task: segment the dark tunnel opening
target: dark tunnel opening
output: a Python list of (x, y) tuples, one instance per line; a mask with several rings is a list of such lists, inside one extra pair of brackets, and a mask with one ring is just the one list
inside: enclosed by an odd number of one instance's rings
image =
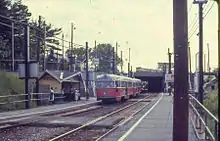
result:
[(164, 78), (159, 76), (154, 77), (150, 76), (152, 77), (137, 77), (137, 78), (142, 80), (143, 81), (147, 81), (148, 84), (147, 89), (148, 87), (148, 92), (151, 93), (159, 93), (164, 91)]

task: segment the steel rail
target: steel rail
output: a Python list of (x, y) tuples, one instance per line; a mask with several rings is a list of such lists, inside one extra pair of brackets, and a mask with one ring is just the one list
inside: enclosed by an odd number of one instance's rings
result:
[(95, 140), (98, 141), (99, 141), (114, 131), (119, 127), (123, 125), (129, 121), (135, 116), (139, 113), (149, 105), (150, 105), (152, 101), (150, 102), (145, 104), (142, 108), (135, 112), (127, 118), (125, 119), (121, 122), (120, 122), (114, 126), (114, 127), (104, 134), (97, 139)]
[(153, 95), (150, 95), (146, 97), (145, 98), (140, 100), (136, 102), (126, 106), (126, 107), (121, 108), (117, 110), (107, 114), (103, 116), (101, 116), (95, 119), (84, 124), (83, 125), (76, 128), (65, 133), (55, 137), (49, 140), (50, 141), (56, 141), (69, 135), (86, 127), (88, 127), (88, 126), (93, 124), (106, 118), (120, 112), (121, 111), (122, 111), (131, 107), (137, 104), (146, 99), (151, 97)]
[[(20, 118), (7, 121), (5, 121), (1, 122), (0, 126), (0, 130), (2, 130), (15, 127), (22, 126), (26, 125), (31, 124), (32, 120), (31, 122), (23, 123), (16, 123), (25, 119), (30, 119), (34, 117), (29, 116), (31, 117), (24, 117), (24, 118), (22, 117)], [(66, 111), (60, 112), (49, 114), (42, 114), (43, 116), (51, 116), (55, 115), (62, 116), (67, 116), (71, 115), (78, 114), (85, 112), (91, 111), (102, 107), (103, 106), (91, 106), (93, 107), (85, 108), (80, 110)], [(34, 116), (36, 117), (41, 116), (41, 114), (39, 115)], [(50, 117), (48, 117), (49, 120)], [(15, 122), (15, 123), (15, 124), (12, 123)]]

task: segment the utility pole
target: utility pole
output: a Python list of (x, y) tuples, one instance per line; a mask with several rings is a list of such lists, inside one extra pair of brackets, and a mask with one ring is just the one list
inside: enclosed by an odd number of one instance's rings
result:
[(118, 59), (117, 61), (118, 55), (118, 43), (116, 41), (116, 47), (115, 60), (115, 71), (117, 75), (117, 69)]
[[(218, 6), (218, 52), (220, 52), (220, 0), (214, 0), (217, 2)], [(220, 74), (220, 64), (218, 64), (218, 77)], [(220, 57), (218, 53), (218, 60), (219, 58), (218, 62), (220, 62)]]
[(206, 72), (206, 54), (204, 54), (204, 66), (203, 64), (204, 68), (203, 71)]
[(128, 77), (130, 77), (130, 47), (129, 49), (129, 56), (128, 69)]
[(114, 52), (115, 48), (114, 46), (112, 49), (112, 55), (113, 59), (112, 64), (112, 73), (115, 74), (115, 50)]
[(208, 61), (207, 59), (207, 66), (209, 75), (210, 77), (210, 59), (209, 48), (209, 44), (207, 42), (207, 57)]
[(73, 34), (74, 30), (73, 32), (74, 28), (73, 30), (74, 27), (72, 26), (74, 26), (72, 22), (71, 24), (71, 52), (73, 49)]
[(188, 141), (188, 112), (189, 107), (188, 98), (188, 55), (187, 51), (188, 45), (188, 26), (187, 5), (187, 0), (173, 0), (173, 22), (174, 44), (174, 75), (174, 89), (173, 120), (173, 141)]
[(197, 59), (198, 61), (198, 56), (199, 52), (198, 51), (195, 55), (195, 69), (197, 72), (197, 66), (198, 68), (197, 61), (198, 63)]
[(72, 53), (71, 46), (71, 42), (69, 42), (69, 52), (68, 56), (69, 60), (69, 66), (68, 64), (69, 68), (69, 72), (71, 72), (72, 66), (71, 68), (72, 62)]
[(121, 74), (123, 71), (123, 51), (121, 51)]
[(26, 109), (29, 109), (30, 107), (30, 100), (29, 85), (29, 26), (27, 25), (25, 25), (24, 38), (25, 46), (23, 47), (25, 47), (24, 51), (25, 61), (25, 95), (26, 93), (25, 98), (25, 105)]
[[(171, 67), (171, 58), (172, 52), (171, 54), (169, 47), (168, 50), (168, 62), (169, 60), (168, 67), (168, 74), (172, 75), (170, 74), (172, 74)], [(172, 87), (171, 86), (171, 82), (168, 82), (168, 86)]]
[(46, 25), (44, 20), (44, 52), (43, 65), (43, 71), (47, 70), (46, 69)]
[[(60, 63), (59, 62), (59, 51), (57, 50), (56, 54), (57, 52), (57, 60), (56, 65), (57, 65), (56, 69), (59, 70)], [(59, 45), (57, 45), (57, 48), (59, 48)], [(54, 54), (55, 54), (55, 53), (54, 52)]]
[(73, 23), (71, 23), (71, 38), (70, 49), (71, 47), (70, 51), (71, 49), (70, 54), (70, 59), (71, 57), (70, 62), (70, 71), (74, 70), (73, 69)]
[[(95, 57), (97, 60), (97, 54), (98, 54), (96, 46), (96, 39), (95, 41), (95, 48), (94, 46), (95, 50), (94, 48), (95, 52)], [(95, 72), (97, 72), (97, 65), (95, 63)]]
[(86, 100), (90, 99), (89, 98), (89, 87), (88, 89), (89, 83), (89, 74), (88, 61), (88, 42), (86, 42), (86, 56), (85, 54), (86, 58)]
[(11, 28), (12, 32), (12, 72), (16, 71), (15, 70), (15, 54), (14, 56), (15, 52), (14, 46), (15, 48), (14, 41), (14, 22), (12, 22), (12, 30)]
[[(37, 38), (37, 62), (39, 67), (40, 65), (40, 51), (41, 47), (40, 42), (41, 42), (40, 38)], [(39, 80), (40, 79), (36, 78), (36, 88), (35, 92), (38, 93), (39, 93)], [(41, 16), (39, 16), (38, 23), (38, 29), (41, 29)], [(39, 37), (41, 37), (41, 35), (42, 35), (40, 31), (38, 30), (37, 32)], [(38, 105), (40, 105), (40, 100), (39, 100), (37, 102)], [(37, 98), (38, 100), (39, 98), (39, 94), (38, 96), (37, 94)]]
[(65, 54), (64, 49), (64, 34), (62, 34), (62, 70), (64, 70), (64, 58)]
[(191, 51), (189, 46), (188, 48), (189, 54), (188, 52), (189, 60), (189, 66), (190, 78), (192, 73), (191, 66)]
[(168, 54), (169, 66), (168, 64), (169, 68), (168, 70), (169, 74), (172, 74), (171, 67), (171, 57), (172, 53), (170, 53), (169, 47), (168, 49)]
[(132, 67), (131, 65), (130, 77), (133, 77), (133, 74)]
[[(189, 46), (188, 47), (188, 51), (189, 65), (189, 73), (190, 71), (189, 77), (190, 89), (192, 89), (192, 82), (191, 84), (192, 80), (192, 76), (191, 63), (191, 55), (190, 46)], [(188, 44), (189, 45), (189, 42)]]
[(198, 4), (199, 6), (199, 100), (203, 105), (203, 92), (204, 94), (203, 86), (204, 82), (203, 77), (203, 4), (207, 3), (207, 0), (202, 0), (204, 1), (198, 0), (194, 0), (194, 4)]

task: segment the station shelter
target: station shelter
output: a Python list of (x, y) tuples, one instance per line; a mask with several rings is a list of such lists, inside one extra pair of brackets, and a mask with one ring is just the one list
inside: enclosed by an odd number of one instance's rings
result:
[(82, 79), (82, 75), (81, 72), (71, 72), (55, 71), (51, 71), (47, 70), (40, 74), (39, 78), (39, 93), (43, 93), (47, 96), (40, 95), (41, 99), (47, 97), (48, 97), (47, 92), (49, 95), (50, 91), (50, 88), (53, 87), (55, 94), (58, 95), (66, 94), (70, 93), (71, 88), (79, 90), (80, 94), (84, 92), (84, 87), (85, 87)]

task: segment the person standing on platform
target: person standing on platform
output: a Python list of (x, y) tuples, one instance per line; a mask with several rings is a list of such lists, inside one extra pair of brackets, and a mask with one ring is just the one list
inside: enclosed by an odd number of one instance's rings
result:
[(169, 83), (168, 89), (169, 97), (171, 94), (172, 89), (170, 84)]
[(75, 101), (75, 88), (71, 88), (70, 97), (70, 101)]
[(80, 94), (78, 89), (75, 89), (75, 100), (78, 101), (80, 100)]
[(50, 92), (50, 100), (53, 104), (54, 102), (54, 91), (53, 87), (51, 87)]

